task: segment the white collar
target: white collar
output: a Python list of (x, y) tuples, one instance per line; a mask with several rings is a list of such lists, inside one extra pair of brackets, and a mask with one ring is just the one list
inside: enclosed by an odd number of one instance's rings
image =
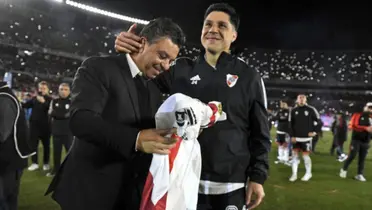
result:
[(126, 54), (126, 56), (128, 63), (131, 73), (132, 77), (135, 78), (138, 74), (142, 75), (142, 73), (139, 69), (138, 67), (133, 60), (129, 54)]

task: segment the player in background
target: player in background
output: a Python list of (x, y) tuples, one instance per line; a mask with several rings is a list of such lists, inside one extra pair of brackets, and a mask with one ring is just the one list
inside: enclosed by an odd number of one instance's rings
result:
[(323, 124), (322, 120), (319, 120), (317, 128), (317, 135), (314, 136), (312, 140), (312, 153), (315, 154), (316, 154), (316, 153), (315, 149), (317, 144), (320, 138), (321, 139), (323, 136), (323, 132), (322, 130)]
[(347, 137), (348, 127), (346, 120), (345, 115), (341, 113), (337, 114), (331, 128), (333, 135), (333, 143), (330, 152), (333, 156), (335, 149), (337, 153), (337, 159), (340, 163), (346, 160), (348, 156), (344, 153), (343, 148), (344, 142), (347, 141)]
[(354, 113), (350, 121), (350, 126), (352, 130), (352, 139), (350, 145), (350, 151), (349, 156), (344, 163), (344, 165), (340, 172), (339, 176), (342, 178), (347, 178), (347, 171), (349, 166), (356, 156), (357, 154), (359, 155), (358, 160), (358, 174), (354, 178), (359, 181), (365, 182), (366, 180), (363, 174), (364, 172), (365, 159), (366, 159), (370, 145), (371, 136), (372, 130), (372, 101), (366, 104), (362, 113)]
[(289, 117), (289, 133), (293, 144), (292, 165), (292, 175), (289, 180), (293, 182), (297, 180), (298, 165), (300, 164), (299, 156), (299, 152), (302, 152), (302, 156), (304, 160), (306, 172), (301, 180), (306, 181), (310, 180), (312, 176), (312, 164), (310, 156), (311, 151), (312, 139), (317, 133), (318, 128), (320, 120), (319, 114), (317, 110), (313, 107), (308, 105), (306, 95), (300, 94), (297, 98), (297, 105), (291, 111)]
[(276, 142), (278, 145), (278, 160), (274, 163), (286, 163), (288, 162), (289, 154), (288, 142), (289, 134), (288, 136), (289, 124), (289, 110), (288, 105), (285, 101), (281, 100), (280, 103), (280, 109), (276, 116), (273, 119), (273, 121), (277, 121), (278, 122)]

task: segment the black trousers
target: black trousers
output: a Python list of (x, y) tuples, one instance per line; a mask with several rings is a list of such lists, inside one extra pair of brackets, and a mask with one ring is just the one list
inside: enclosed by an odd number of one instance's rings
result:
[(59, 172), (58, 171), (61, 165), (61, 158), (63, 146), (65, 148), (66, 152), (68, 152), (72, 144), (73, 140), (73, 136), (71, 135), (54, 135), (53, 138), (53, 146), (54, 164), (53, 173)]
[(17, 210), (18, 208), (18, 197), (21, 178), (22, 174), (22, 170), (17, 170), (13, 171), (7, 172), (5, 174), (1, 174), (0, 177), (0, 210)]
[(331, 155), (333, 155), (335, 150), (336, 150), (337, 155), (339, 156), (344, 153), (344, 144), (347, 139), (347, 133), (343, 133), (339, 134), (340, 133), (335, 133), (333, 136), (333, 140), (330, 151)]
[(225, 210), (229, 209), (234, 210), (242, 210), (245, 205), (245, 194), (246, 196), (245, 188), (243, 188), (226, 194), (216, 195), (207, 195), (199, 194), (198, 199), (198, 203), (197, 210)]
[(312, 152), (315, 152), (315, 149), (319, 139), (319, 135), (317, 135), (313, 137), (312, 142)]
[(334, 134), (333, 139), (330, 150), (330, 153), (333, 157), (336, 148), (337, 146), (337, 140), (335, 136)]
[(359, 155), (358, 160), (358, 174), (363, 174), (364, 172), (365, 159), (366, 159), (368, 152), (369, 146), (369, 142), (364, 142), (357, 140), (353, 139), (351, 142), (350, 147), (350, 152), (348, 157), (344, 164), (343, 170), (347, 171), (348, 168), (352, 161), (353, 161), (357, 154)]
[(344, 153), (344, 142), (346, 141), (339, 141), (337, 146), (336, 149), (337, 155), (339, 156)]
[[(49, 164), (50, 156), (50, 129), (48, 124), (44, 125), (42, 125), (36, 124), (31, 122), (30, 131), (30, 137), (32, 142), (38, 142), (38, 140), (41, 140), (43, 147), (44, 156), (43, 157), (43, 163), (45, 164)], [(38, 150), (37, 150), (36, 154), (31, 158), (33, 163), (38, 164)]]

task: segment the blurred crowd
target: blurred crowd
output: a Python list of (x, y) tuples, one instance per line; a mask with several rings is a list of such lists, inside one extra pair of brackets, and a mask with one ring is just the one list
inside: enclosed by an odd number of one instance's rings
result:
[[(0, 74), (9, 71), (14, 72), (14, 88), (26, 92), (32, 92), (38, 80), (47, 80), (51, 85), (51, 91), (56, 92), (59, 82), (71, 82), (74, 75), (79, 65), (87, 56), (100, 55), (115, 55), (114, 40), (119, 32), (128, 28), (131, 23), (85, 12), (66, 5), (45, 1), (31, 1), (15, 0), (15, 1), (1, 1), (0, 13), (6, 18), (0, 18)], [(337, 111), (353, 111), (354, 107), (360, 108), (366, 97), (372, 97), (370, 84), (372, 83), (372, 52), (348, 51), (343, 52), (337, 51), (303, 51), (252, 49), (242, 48), (234, 53), (245, 61), (253, 68), (260, 72), (266, 84), (271, 109), (276, 109), (279, 105), (277, 101), (281, 98), (294, 98), (298, 92), (306, 93), (310, 102), (322, 112)], [(189, 45), (181, 50), (180, 55), (194, 58), (199, 54), (200, 50), (199, 46)]]

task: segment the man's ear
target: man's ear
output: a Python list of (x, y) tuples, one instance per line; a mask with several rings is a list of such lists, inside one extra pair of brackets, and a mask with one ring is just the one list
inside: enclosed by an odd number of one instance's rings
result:
[(139, 49), (139, 53), (142, 53), (144, 50), (146, 46), (147, 48), (147, 39), (145, 37), (141, 37), (140, 43), (142, 47), (140, 48)]
[(235, 42), (236, 38), (237, 40), (238, 33), (235, 31), (234, 30), (233, 36), (232, 43)]

